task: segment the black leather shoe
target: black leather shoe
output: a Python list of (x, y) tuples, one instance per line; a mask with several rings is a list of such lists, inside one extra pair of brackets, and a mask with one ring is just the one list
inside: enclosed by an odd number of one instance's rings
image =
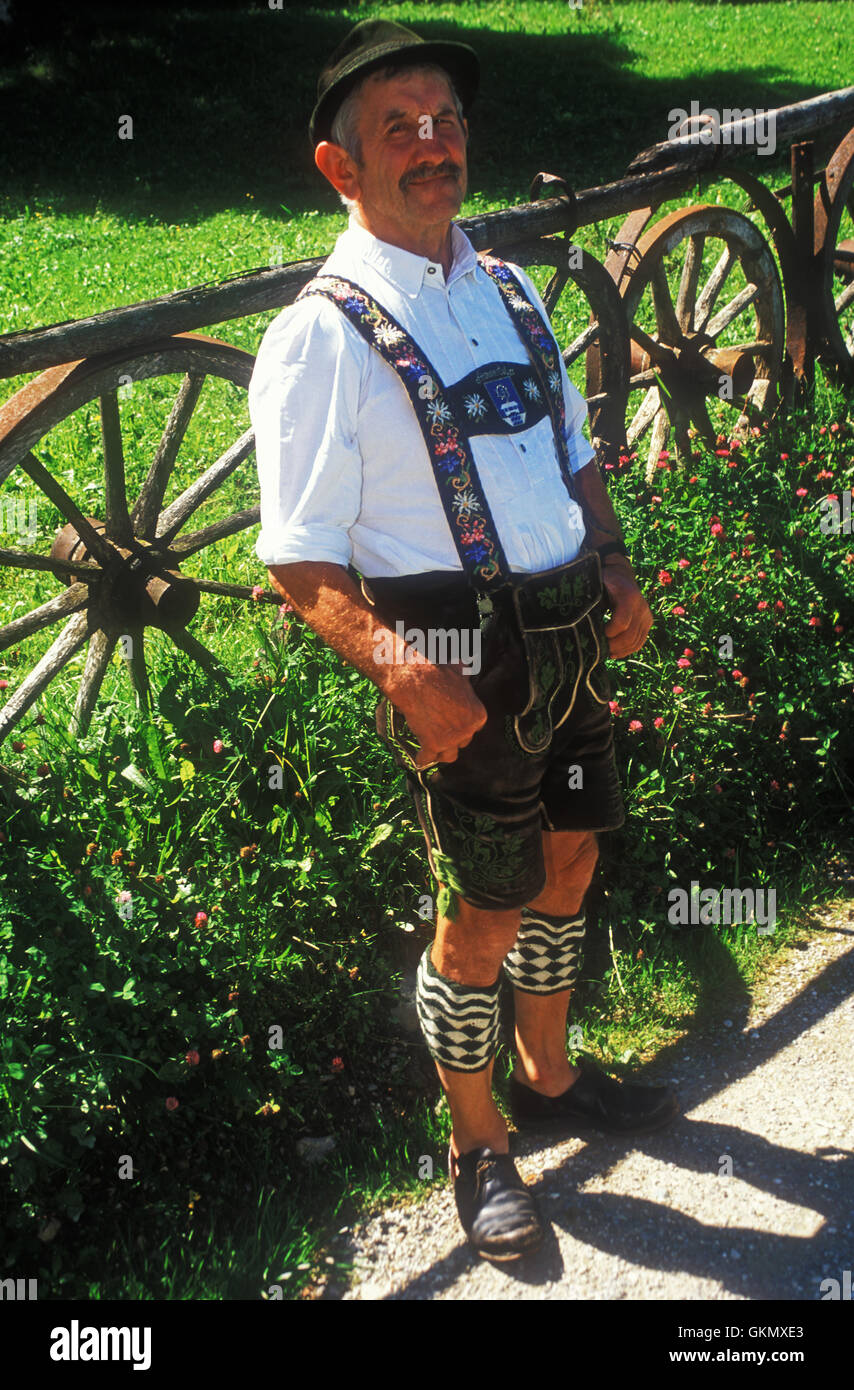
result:
[(674, 1090), (665, 1085), (647, 1086), (631, 1082), (621, 1082), (607, 1075), (587, 1058), (579, 1061), (580, 1075), (566, 1091), (555, 1097), (543, 1096), (511, 1076), (510, 1083), (510, 1102), (513, 1121), (521, 1128), (557, 1122), (567, 1126), (576, 1125), (580, 1128), (593, 1127), (608, 1133), (631, 1134), (650, 1132), (668, 1123), (681, 1112)]
[(528, 1191), (509, 1154), (496, 1154), (490, 1147), (481, 1147), (460, 1155), (455, 1161), (449, 1149), (449, 1177), (453, 1181), (456, 1204), (461, 1223), (472, 1246), (486, 1259), (501, 1262), (516, 1260), (536, 1250), (542, 1243), (545, 1233), (533, 1195)]

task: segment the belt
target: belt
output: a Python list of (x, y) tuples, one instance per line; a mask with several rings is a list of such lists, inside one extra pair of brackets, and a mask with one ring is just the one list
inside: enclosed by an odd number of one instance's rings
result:
[(545, 571), (530, 573), (511, 572), (506, 582), (488, 595), (476, 595), (462, 571), (430, 571), (404, 576), (364, 578), (353, 571), (367, 600), (393, 621), (400, 619), (423, 626), (425, 618), (434, 626), (486, 626), (493, 613), (511, 608), (521, 632), (554, 631), (576, 624), (595, 607), (602, 594), (601, 559), (596, 551), (584, 551), (573, 560)]

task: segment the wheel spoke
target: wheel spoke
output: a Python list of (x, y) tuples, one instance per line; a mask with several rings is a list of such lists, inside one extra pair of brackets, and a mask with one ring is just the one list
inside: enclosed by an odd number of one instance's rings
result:
[(144, 629), (141, 625), (130, 627), (127, 635), (131, 637), (131, 655), (127, 662), (132, 686), (136, 694), (138, 707), (143, 711), (147, 710), (150, 704), (151, 694), (149, 678), (145, 659), (144, 642)]
[(100, 396), (100, 406), (105, 478), (105, 528), (107, 536), (118, 544), (126, 547), (131, 544), (133, 533), (127, 505), (125, 471), (117, 393), (115, 389)]
[(716, 441), (716, 434), (707, 411), (705, 401), (701, 401), (694, 404), (692, 411), (692, 421), (700, 437), (704, 439), (710, 449), (714, 449)]
[(772, 387), (772, 382), (766, 378), (756, 378), (752, 384), (745, 399), (745, 410), (750, 407), (760, 414), (766, 414), (768, 407), (768, 397)]
[(668, 366), (673, 364), (675, 360), (673, 351), (664, 343), (650, 336), (637, 323), (632, 323), (629, 330), (631, 338), (642, 348), (652, 363), (657, 363), (662, 366)]
[(170, 542), (188, 517), (239, 465), (254, 449), (254, 431), (250, 428), (241, 435), (237, 441), (168, 507), (159, 516), (155, 538)]
[(749, 283), (726, 305), (709, 321), (705, 331), (710, 337), (715, 338), (748, 306), (756, 299), (759, 293), (758, 285)]
[(686, 417), (680, 417), (679, 423), (673, 425), (674, 439), (674, 444), (678, 457), (683, 461), (689, 457), (691, 452), (691, 439), (689, 434), (690, 420)]
[(652, 482), (656, 472), (660, 454), (666, 445), (670, 430), (670, 422), (665, 409), (662, 405), (656, 414), (653, 422), (647, 463), (646, 478), (648, 484)]
[(662, 261), (657, 261), (651, 276), (651, 286), (657, 324), (659, 340), (672, 344), (678, 343), (682, 336), (671, 296), (670, 288)]
[(86, 733), (90, 724), (92, 712), (106, 672), (109, 661), (116, 644), (116, 635), (99, 628), (91, 636), (85, 665), (70, 725), (72, 736), (79, 737)]
[(75, 613), (48, 650), (0, 711), (0, 740), (6, 736), (59, 671), (85, 643), (88, 633), (89, 620), (86, 612)]
[(636, 389), (642, 386), (647, 386), (658, 381), (658, 372), (651, 368), (630, 377), (629, 386), (630, 390)]
[(697, 301), (694, 316), (695, 332), (703, 332), (716, 300), (736, 260), (736, 252), (734, 247), (727, 243), (724, 250), (712, 271), (708, 280)]
[(840, 294), (836, 298), (834, 304), (835, 310), (837, 314), (842, 313), (854, 300), (854, 280), (852, 280)]
[(185, 557), (227, 536), (234, 534), (255, 524), (260, 520), (260, 506), (236, 514), (174, 541), (169, 548), (175, 556)]
[(543, 303), (548, 314), (551, 315), (552, 311), (568, 281), (568, 273), (561, 269), (557, 269), (549, 282), (543, 297)]
[(773, 348), (774, 344), (771, 340), (765, 339), (760, 339), (739, 343), (727, 348), (727, 352), (762, 353), (767, 352)]
[(660, 405), (659, 391), (657, 385), (649, 389), (640, 407), (636, 413), (627, 431), (627, 442), (630, 446), (637, 441), (648, 427)]
[(200, 642), (186, 629), (172, 627), (165, 629), (176, 646), (201, 665), (214, 678), (230, 690), (231, 686), (230, 674), (209, 649)]
[(0, 628), (0, 651), (4, 650), (52, 623), (85, 607), (89, 601), (89, 591), (87, 585), (80, 583), (69, 586), (67, 590), (28, 613), (14, 620)]
[[(253, 600), (253, 590), (250, 586), (231, 584), (226, 582), (201, 579), (193, 577), (193, 582), (200, 591), (248, 600)], [(257, 601), (271, 603), (281, 606), (283, 601), (280, 595), (271, 590), (265, 590), (258, 597)]]
[(576, 359), (584, 351), (595, 341), (599, 334), (599, 321), (594, 321), (578, 335), (562, 354), (565, 365), (569, 367)]
[(154, 458), (132, 513), (132, 521), (139, 537), (148, 540), (153, 540), (157, 518), (166, 489), (169, 477), (205, 380), (203, 375), (188, 373), (184, 378), (173, 405)]
[(89, 582), (89, 578), (103, 578), (105, 572), (99, 565), (88, 562), (65, 561), (51, 556), (43, 556), (32, 553), (6, 549), (0, 549), (0, 565), (11, 566), (27, 570), (49, 571), (59, 579), (65, 579), (69, 576), (74, 575), (80, 578), (82, 582)]
[(677, 296), (676, 316), (683, 333), (693, 332), (694, 313), (697, 285), (702, 266), (703, 252), (705, 244), (705, 236), (698, 235), (689, 237)]
[(32, 480), (58, 508), (68, 522), (72, 524), (89, 552), (105, 565), (110, 564), (115, 560), (115, 553), (101, 534), (95, 531), (57, 480), (49, 473), (31, 451), (21, 462), (20, 466)]

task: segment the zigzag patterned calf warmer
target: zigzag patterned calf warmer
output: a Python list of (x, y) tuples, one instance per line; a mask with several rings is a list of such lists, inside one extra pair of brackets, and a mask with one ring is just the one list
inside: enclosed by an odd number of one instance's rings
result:
[(522, 991), (540, 995), (547, 995), (572, 988), (578, 973), (580, 951), (585, 932), (585, 915), (570, 919), (524, 908), (519, 932), (513, 947), (503, 961), (504, 972), (514, 987)]
[(451, 1071), (474, 1072), (486, 1067), (495, 1055), (498, 1038), (500, 975), (493, 986), (475, 986), (463, 984), (444, 977), (436, 970), (430, 957), (432, 943), (425, 951), (419, 963), (416, 982), (416, 1004), (420, 1025), (431, 1056), (442, 1066)]

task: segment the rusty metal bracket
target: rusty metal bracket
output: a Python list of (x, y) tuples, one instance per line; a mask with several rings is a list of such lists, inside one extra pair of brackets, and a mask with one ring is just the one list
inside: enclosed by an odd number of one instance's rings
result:
[(564, 230), (567, 237), (571, 237), (577, 229), (578, 224), (577, 201), (574, 191), (561, 176), (557, 176), (542, 170), (536, 174), (532, 180), (529, 191), (529, 202), (537, 201), (543, 189), (550, 189), (549, 197), (558, 197), (565, 200), (569, 216), (567, 224)]

